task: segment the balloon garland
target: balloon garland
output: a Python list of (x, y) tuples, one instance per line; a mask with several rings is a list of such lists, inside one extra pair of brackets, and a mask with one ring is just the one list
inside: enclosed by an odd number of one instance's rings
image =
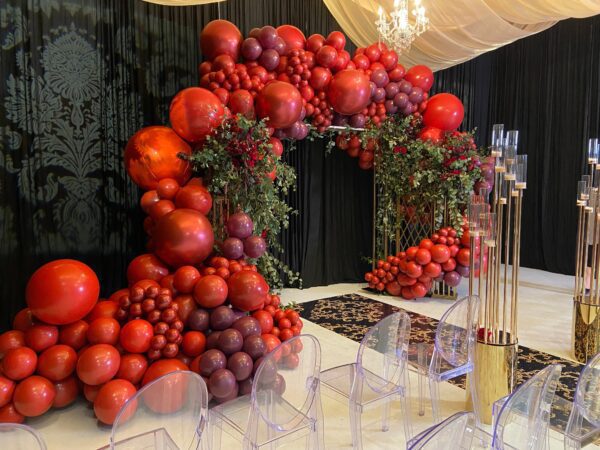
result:
[[(347, 41), (341, 32), (306, 37), (298, 28), (291, 26), (253, 28), (246, 39), (235, 25), (225, 20), (213, 20), (202, 30), (199, 42), (206, 60), (199, 65), (200, 86), (184, 89), (173, 98), (169, 113), (171, 127), (151, 126), (138, 131), (129, 141), (124, 152), (125, 167), (132, 180), (145, 191), (139, 204), (147, 215), (143, 227), (148, 236), (148, 252), (133, 259), (127, 270), (128, 286), (100, 300), (98, 278), (88, 266), (75, 260), (57, 260), (44, 265), (33, 274), (26, 288), (27, 307), (15, 316), (12, 330), (0, 335), (0, 422), (18, 422), (73, 403), (80, 393), (92, 404), (97, 419), (104, 424), (112, 424), (121, 406), (142, 386), (170, 371), (191, 370), (205, 377), (212, 400), (220, 403), (251, 392), (252, 378), (264, 355), (302, 331), (302, 321), (294, 308), (283, 308), (264, 277), (283, 268), (266, 250), (277, 245), (277, 234), (286, 226), (291, 209), (280, 199), (295, 182), (295, 172), (280, 160), (283, 151), (282, 138), (303, 139), (311, 133), (324, 134), (332, 124), (346, 130), (335, 139), (338, 146), (359, 159), (360, 168), (372, 169), (380, 145), (376, 131), (385, 124), (408, 120), (418, 133), (413, 137), (428, 146), (446, 145), (448, 137), (461, 123), (465, 112), (459, 99), (448, 93), (429, 96), (434, 74), (425, 65), (404, 69), (395, 53), (379, 43), (357, 50), (353, 57), (344, 48)], [(373, 287), (407, 298), (424, 295), (430, 282), (445, 271), (444, 280), (451, 285), (459, 273), (464, 275), (464, 248), (460, 248), (453, 230), (443, 229), (431, 240), (378, 264), (378, 269), (365, 277)], [(297, 367), (300, 345), (283, 352), (286, 366)], [(365, 135), (351, 134), (348, 127), (367, 129)], [(408, 150), (397, 144), (391, 153), (402, 154)], [(202, 172), (203, 178), (192, 177), (193, 168)], [(256, 262), (268, 262), (259, 272)]]

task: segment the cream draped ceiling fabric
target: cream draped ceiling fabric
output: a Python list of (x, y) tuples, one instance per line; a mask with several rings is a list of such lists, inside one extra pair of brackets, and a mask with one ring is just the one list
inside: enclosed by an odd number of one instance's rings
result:
[(159, 4), (167, 6), (181, 6), (200, 5), (221, 2), (226, 0), (143, 0), (144, 2)]
[[(600, 14), (600, 0), (421, 0), (430, 22), (429, 29), (414, 41), (409, 51), (400, 56), (401, 62), (407, 66), (424, 63), (435, 71), (458, 64), (519, 39), (544, 30), (566, 18), (582, 18)], [(354, 43), (360, 46), (370, 45), (379, 39), (375, 23), (380, 4), (388, 15), (393, 9), (393, 0), (323, 0), (326, 5), (343, 30)], [(414, 5), (413, 0), (409, 0), (409, 9)]]

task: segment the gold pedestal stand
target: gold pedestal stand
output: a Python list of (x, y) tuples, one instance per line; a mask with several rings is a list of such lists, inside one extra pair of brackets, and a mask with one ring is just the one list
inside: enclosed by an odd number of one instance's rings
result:
[(585, 363), (600, 351), (600, 305), (586, 303), (575, 300), (573, 304), (573, 316), (572, 325), (573, 345), (575, 357), (578, 361)]
[[(477, 408), (481, 421), (486, 424), (492, 424), (492, 407), (495, 401), (511, 393), (516, 385), (516, 375), (518, 344), (487, 344), (479, 341), (476, 345), (476, 354), (475, 371), (467, 376), (467, 385), (473, 382), (473, 377), (475, 377), (477, 396)], [(471, 390), (467, 387), (467, 404), (469, 409), (474, 409), (473, 400), (471, 396)]]

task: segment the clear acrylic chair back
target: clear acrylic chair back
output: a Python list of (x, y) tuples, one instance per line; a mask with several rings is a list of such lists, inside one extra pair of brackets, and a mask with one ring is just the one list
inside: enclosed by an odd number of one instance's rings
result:
[[(397, 390), (398, 385), (403, 385), (410, 334), (410, 318), (406, 312), (401, 311), (393, 314), (382, 320), (368, 331), (361, 342), (357, 356), (357, 368), (358, 376), (365, 380), (371, 390), (383, 394)], [(376, 377), (366, 375), (365, 370), (374, 373)]]
[(208, 394), (205, 382), (198, 374), (190, 371), (177, 371), (165, 375), (147, 384), (121, 408), (113, 425), (109, 448), (122, 450), (143, 448), (162, 449), (178, 449), (199, 448), (208, 431)]
[(584, 418), (596, 427), (600, 428), (600, 353), (598, 353), (587, 363), (580, 376), (576, 390), (574, 401), (574, 406)]
[(477, 337), (477, 331), (478, 315), (480, 304), (479, 296), (468, 296), (460, 299), (446, 311), (440, 320), (437, 327), (435, 339), (435, 349), (448, 363), (455, 367), (461, 366), (471, 362), (472, 354), (472, 350)]
[(540, 450), (546, 448), (551, 407), (555, 392), (562, 369), (562, 365), (554, 364), (543, 369), (522, 385), (508, 397), (495, 420), (493, 438), (493, 449), (511, 448), (533, 450)]
[(46, 450), (46, 446), (44, 441), (38, 432), (32, 428), (26, 425), (13, 423), (0, 423), (0, 448), (14, 450)]
[(406, 448), (410, 450), (436, 450), (440, 449), (449, 450), (467, 450), (471, 448), (471, 445), (476, 428), (476, 422), (475, 415), (471, 412), (460, 412), (451, 416), (439, 424), (425, 430), (410, 441)]

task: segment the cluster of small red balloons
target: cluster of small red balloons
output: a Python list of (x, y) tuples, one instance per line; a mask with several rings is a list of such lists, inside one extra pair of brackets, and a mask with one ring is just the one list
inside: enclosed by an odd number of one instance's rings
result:
[[(376, 268), (365, 274), (365, 280), (369, 283), (369, 287), (381, 292), (385, 291), (392, 296), (401, 296), (408, 300), (424, 297), (431, 290), (433, 282), (444, 282), (447, 286), (455, 287), (459, 285), (462, 277), (468, 277), (470, 269), (470, 238), (468, 229), (464, 227), (462, 236), (458, 237), (457, 231), (451, 227), (445, 227), (440, 229), (429, 238), (422, 239), (418, 246), (412, 246), (394, 256), (390, 255), (387, 259), (377, 261)], [(476, 242), (475, 255), (479, 252), (478, 242)]]

